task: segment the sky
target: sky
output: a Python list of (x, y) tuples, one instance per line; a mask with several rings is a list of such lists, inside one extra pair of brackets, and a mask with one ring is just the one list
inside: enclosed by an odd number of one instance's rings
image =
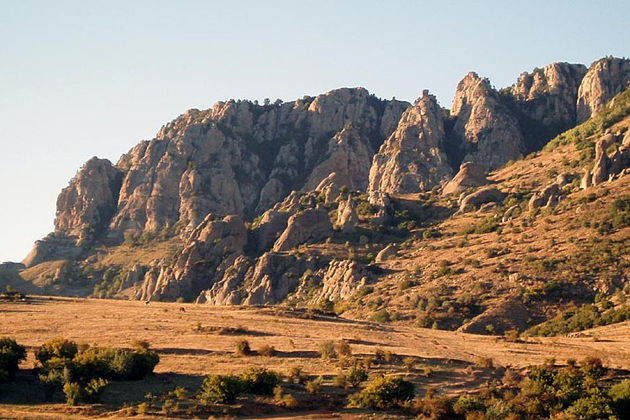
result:
[(589, 64), (602, 56), (630, 56), (630, 3), (626, 0), (465, 1), (343, 0), (194, 1), (126, 0), (61, 1), (0, 0), (0, 261), (21, 261), (35, 242), (53, 230), (56, 196), (86, 160), (94, 156), (116, 160), (140, 140), (152, 138), (161, 126), (191, 108), (208, 109), (214, 102), (231, 98), (290, 100), (346, 86), (362, 86), (380, 97), (413, 100), (428, 88), (448, 109), (458, 82), (470, 70), (488, 78), (498, 88), (512, 84), (521, 73), (559, 60)]

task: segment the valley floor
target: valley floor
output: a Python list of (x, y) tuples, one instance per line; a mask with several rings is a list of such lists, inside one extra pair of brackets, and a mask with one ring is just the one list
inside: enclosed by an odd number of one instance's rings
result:
[[(141, 401), (147, 392), (167, 392), (177, 386), (197, 388), (207, 373), (240, 373), (247, 367), (255, 366), (266, 367), (287, 374), (290, 368), (300, 366), (308, 375), (323, 375), (329, 382), (338, 371), (337, 363), (319, 358), (318, 348), (323, 341), (345, 339), (350, 343), (354, 355), (371, 355), (379, 348), (405, 358), (414, 358), (418, 366), (410, 368), (401, 365), (397, 369), (416, 384), (420, 393), (433, 386), (439, 394), (456, 394), (477, 389), (491, 379), (502, 375), (506, 367), (522, 369), (554, 357), (560, 365), (568, 359), (582, 359), (589, 356), (600, 357), (607, 367), (630, 371), (630, 321), (580, 333), (578, 337), (534, 338), (510, 342), (501, 337), (486, 336), (394, 325), (387, 325), (329, 317), (301, 311), (292, 311), (277, 307), (221, 307), (187, 304), (49, 297), (40, 296), (18, 303), (0, 302), (0, 335), (13, 337), (28, 349), (29, 357), (21, 366), (20, 381), (28, 382), (32, 376), (26, 369), (34, 368), (33, 350), (53, 337), (63, 337), (94, 346), (131, 347), (134, 340), (148, 340), (161, 359), (155, 370), (156, 374), (142, 382), (130, 382), (117, 384), (106, 391), (102, 404), (115, 406), (117, 401)], [(37, 400), (27, 392), (12, 394), (0, 389), (0, 418), (71, 418), (73, 412), (61, 404), (29, 403)], [(264, 345), (275, 346), (276, 356), (237, 356), (234, 351), (236, 340), (247, 339), (254, 350)], [(91, 414), (83, 409), (74, 414), (80, 417)], [(490, 359), (493, 366), (483, 365), (478, 361)], [(255, 418), (257, 409), (250, 413)]]

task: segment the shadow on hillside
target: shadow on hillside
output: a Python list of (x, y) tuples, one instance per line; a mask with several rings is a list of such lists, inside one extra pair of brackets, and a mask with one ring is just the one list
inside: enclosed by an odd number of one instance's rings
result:
[[(193, 392), (199, 388), (205, 376), (189, 375), (168, 372), (149, 375), (144, 379), (136, 381), (111, 381), (102, 396), (101, 403), (107, 409), (117, 408), (125, 404), (136, 404), (146, 401), (146, 394), (160, 395), (168, 393), (177, 387), (183, 387)], [(0, 383), (0, 404), (36, 405), (66, 402), (62, 391), (56, 391), (50, 399), (46, 399), (45, 387), (39, 382), (36, 370), (21, 370), (16, 377), (15, 381), (7, 383)]]

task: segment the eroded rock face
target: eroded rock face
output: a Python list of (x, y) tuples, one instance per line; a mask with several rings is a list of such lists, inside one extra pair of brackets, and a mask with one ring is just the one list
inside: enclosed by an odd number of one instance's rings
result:
[(583, 64), (553, 63), (541, 69), (536, 69), (531, 73), (524, 73), (520, 75), (516, 83), (510, 88), (510, 92), (515, 98), (520, 109), (530, 118), (554, 129), (554, 135), (575, 125), (576, 119), (578, 90), (587, 69)]
[(85, 163), (74, 178), (70, 182), (69, 186), (63, 189), (57, 198), (57, 213), (55, 221), (55, 231), (79, 238), (80, 242), (90, 239), (106, 230), (109, 223), (117, 208), (118, 194), (123, 173), (113, 166), (109, 160), (94, 157)]
[[(624, 137), (619, 133), (614, 135), (608, 131), (598, 140), (595, 146), (595, 156), (592, 169), (586, 169), (582, 177), (580, 186), (583, 189), (600, 184), (623, 174), (624, 170), (630, 167), (630, 137), (628, 131)], [(614, 145), (614, 150), (610, 156), (607, 154), (607, 150)]]
[(77, 246), (77, 238), (70, 238), (63, 235), (51, 234), (41, 240), (36, 241), (32, 249), (22, 262), (28, 268), (45, 261), (56, 260), (73, 259), (79, 257), (83, 251), (83, 247)]
[(287, 227), (275, 243), (273, 249), (274, 252), (287, 251), (296, 247), (296, 246), (309, 240), (320, 240), (332, 235), (332, 225), (327, 211), (322, 208), (314, 208), (301, 211), (291, 216), (288, 221)]
[(334, 260), (329, 265), (323, 277), (322, 285), (323, 285), (318, 301), (326, 300), (335, 301), (349, 299), (362, 287), (369, 283), (369, 275), (360, 264), (355, 261), (349, 260), (338, 261)]
[(522, 155), (525, 149), (523, 137), (516, 119), (502, 103), (497, 92), (490, 85), (488, 80), (480, 78), (477, 74), (471, 72), (459, 83), (452, 106), (451, 115), (456, 118), (453, 131), (461, 145), (461, 152), (463, 160), (479, 165), (486, 172), (500, 167), (508, 161), (516, 159)]
[(332, 172), (337, 173), (338, 183), (354, 189), (365, 189), (374, 149), (390, 134), (407, 104), (399, 101), (381, 101), (362, 88), (343, 88), (312, 98), (306, 98), (292, 102), (260, 106), (247, 101), (219, 102), (207, 111), (191, 110), (162, 128), (154, 140), (142, 142), (121, 158), (117, 166), (126, 173), (120, 189), (117, 212), (109, 226), (112, 231), (136, 230), (156, 232), (179, 223), (191, 230), (209, 213), (238, 215), (245, 218), (263, 212), (284, 198), (292, 190), (313, 189)]
[(296, 258), (290, 255), (282, 255), (271, 253), (267, 253), (261, 256), (248, 279), (247, 295), (242, 303), (247, 305), (268, 304), (272, 304), (280, 302), (290, 293), (295, 290), (304, 271), (313, 266), (313, 262), (306, 260)]
[(444, 123), (441, 110), (435, 97), (424, 91), (422, 97), (411, 107), (404, 112), (395, 131), (385, 142), (374, 157), (369, 177), (369, 191), (378, 191), (388, 193), (412, 193), (427, 190), (450, 178), (452, 174), (444, 149), (445, 141)]
[(337, 211), (337, 217), (335, 227), (344, 233), (351, 233), (355, 231), (355, 227), (358, 225), (359, 221), (358, 215), (357, 215), (354, 203), (351, 197), (349, 195), (346, 201), (340, 201)]
[(176, 254), (172, 265), (159, 262), (152, 264), (144, 278), (144, 282), (136, 296), (140, 299), (147, 300), (174, 300), (181, 297), (188, 301), (194, 300), (202, 290), (208, 289), (213, 283), (223, 276), (226, 269), (232, 265), (236, 258), (243, 253), (243, 249), (247, 242), (247, 231), (241, 218), (235, 215), (227, 216), (217, 221), (212, 215), (208, 215), (191, 233), (181, 251)]
[(450, 195), (459, 195), (467, 189), (469, 188), (473, 188), (488, 184), (490, 182), (486, 177), (482, 167), (470, 162), (466, 162), (461, 165), (459, 171), (444, 187), (442, 193), (443, 196)]
[(630, 60), (610, 57), (606, 57), (593, 63), (584, 77), (579, 88), (577, 103), (577, 123), (583, 122), (602, 109), (606, 103), (619, 93), (628, 87), (630, 80)]

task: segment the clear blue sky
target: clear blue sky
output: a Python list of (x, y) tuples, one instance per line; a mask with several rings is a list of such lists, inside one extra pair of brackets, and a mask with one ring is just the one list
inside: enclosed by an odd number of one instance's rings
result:
[(344, 86), (364, 86), (380, 97), (414, 100), (425, 87), (437, 95), (443, 106), (450, 106), (456, 83), (471, 69), (489, 78), (497, 88), (511, 84), (521, 72), (556, 61), (589, 63), (605, 55), (630, 56), (630, 1), (611, 1), (398, 1), (394, 0), (242, 1), (129, 1), (57, 1), (0, 0), (0, 261), (23, 259), (35, 240), (52, 231), (56, 196), (84, 161), (95, 155), (115, 160), (140, 140), (151, 138), (161, 126), (189, 108), (207, 108), (218, 99), (237, 98), (288, 100)]

